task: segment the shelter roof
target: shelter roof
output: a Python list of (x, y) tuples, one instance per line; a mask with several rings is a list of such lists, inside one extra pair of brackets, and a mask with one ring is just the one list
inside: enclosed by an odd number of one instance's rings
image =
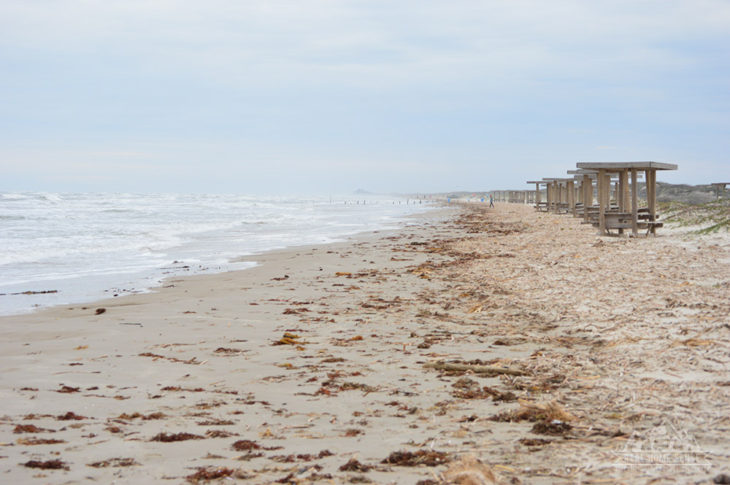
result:
[(582, 162), (576, 164), (579, 169), (599, 170), (622, 170), (627, 169), (650, 170), (677, 170), (678, 165), (674, 164), (649, 161), (637, 161), (633, 162)]

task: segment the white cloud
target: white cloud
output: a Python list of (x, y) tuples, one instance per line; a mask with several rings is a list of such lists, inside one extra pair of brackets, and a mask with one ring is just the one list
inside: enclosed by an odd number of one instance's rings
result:
[(602, 65), (615, 68), (618, 60), (628, 66), (640, 66), (642, 62), (673, 63), (659, 44), (716, 36), (726, 39), (730, 16), (730, 3), (719, 0), (678, 1), (618, 1), (606, 2), (517, 0), (513, 1), (327, 1), (178, 1), (158, 0), (29, 2), (24, 0), (6, 0), (0, 4), (1, 42), (6, 48), (21, 47), (60, 52), (126, 52), (155, 63), (180, 68), (187, 65), (191, 71), (208, 68), (221, 75), (232, 75), (239, 81), (261, 70), (267, 75), (385, 75), (397, 81), (405, 69), (413, 70), (415, 75), (471, 75), (551, 68), (557, 72), (579, 62), (597, 70)]

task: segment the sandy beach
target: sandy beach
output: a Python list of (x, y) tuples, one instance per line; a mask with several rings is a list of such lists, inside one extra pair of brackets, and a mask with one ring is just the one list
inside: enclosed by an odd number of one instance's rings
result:
[(343, 243), (278, 250), (252, 259), (261, 264), (250, 270), (167, 280), (161, 289), (148, 293), (0, 318), (0, 466), (4, 483), (174, 483), (236, 480), (247, 483), (456, 483), (468, 474), (478, 483), (708, 483), (730, 469), (730, 239), (727, 235), (693, 236), (665, 227), (656, 238), (598, 238), (593, 228), (571, 217), (540, 213), (519, 204), (498, 204), (494, 210), (478, 205), (437, 210), (413, 219), (418, 223), (399, 230), (361, 235)]

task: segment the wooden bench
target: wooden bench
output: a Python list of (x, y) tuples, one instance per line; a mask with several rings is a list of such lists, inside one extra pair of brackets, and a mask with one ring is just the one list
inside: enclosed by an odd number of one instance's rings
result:
[[(606, 229), (632, 229), (632, 214), (623, 212), (606, 212), (605, 217)], [(598, 222), (595, 222), (593, 225), (598, 226)]]

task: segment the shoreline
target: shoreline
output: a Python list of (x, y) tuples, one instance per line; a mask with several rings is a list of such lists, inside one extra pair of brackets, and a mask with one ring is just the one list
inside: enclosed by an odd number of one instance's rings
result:
[[(398, 227), (381, 229), (366, 230), (334, 237), (335, 241), (312, 244), (292, 245), (253, 252), (232, 258), (224, 265), (216, 269), (212, 269), (214, 265), (199, 268), (191, 271), (185, 261), (173, 261), (169, 267), (150, 269), (145, 272), (138, 273), (132, 279), (138, 283), (148, 282), (150, 286), (141, 286), (137, 288), (125, 288), (111, 287), (97, 291), (88, 289), (82, 292), (88, 295), (94, 294), (98, 296), (79, 296), (78, 300), (59, 303), (40, 304), (10, 313), (0, 313), (0, 317), (6, 317), (26, 315), (58, 307), (79, 306), (92, 306), (100, 302), (130, 296), (152, 293), (165, 286), (167, 280), (177, 278), (183, 278), (243, 271), (253, 268), (262, 255), (274, 252), (285, 251), (302, 247), (315, 247), (347, 242), (371, 235), (388, 231), (397, 231), (407, 226), (409, 220), (425, 217), (432, 213), (436, 213), (449, 209), (438, 205), (431, 205), (429, 209), (417, 213), (401, 216), (397, 223)], [(42, 298), (48, 294), (59, 294), (58, 290), (42, 289), (44, 290), (22, 290), (12, 293), (6, 293), (0, 294), (0, 298), (16, 297)], [(107, 275), (108, 280), (121, 280), (121, 274)], [(174, 273), (167, 276), (155, 276), (156, 272), (165, 275), (164, 269), (168, 273)], [(235, 265), (243, 265), (251, 262), (252, 266), (236, 268)], [(97, 292), (113, 294), (113, 296), (105, 297)], [(28, 286), (38, 285), (30, 282)], [(175, 264), (182, 265), (175, 268)]]
[[(21, 482), (72, 483), (93, 479), (102, 482), (159, 479), (206, 482), (205, 476), (236, 477), (245, 483), (355, 481), (381, 483), (438, 482), (461, 469), (484, 478), (493, 473), (497, 483), (570, 483), (606, 480), (633, 482), (663, 477), (705, 483), (729, 463), (721, 417), (730, 414), (727, 322), (730, 243), (696, 238), (691, 246), (671, 236), (628, 240), (600, 238), (574, 218), (537, 213), (528, 207), (497, 204), (496, 210), (462, 205), (448, 217), (332, 245), (302, 247), (261, 255), (261, 265), (243, 271), (178, 278), (156, 293), (115, 298), (82, 308), (78, 305), (0, 319), (3, 415), (0, 421), (0, 464), (8, 479)], [(691, 447), (679, 451), (702, 462), (683, 467), (631, 468), (621, 454), (626, 446), (660, 442), (651, 434), (671, 423)], [(61, 469), (36, 469), (21, 465), (59, 460)], [(458, 363), (474, 373), (438, 368), (440, 361)]]

